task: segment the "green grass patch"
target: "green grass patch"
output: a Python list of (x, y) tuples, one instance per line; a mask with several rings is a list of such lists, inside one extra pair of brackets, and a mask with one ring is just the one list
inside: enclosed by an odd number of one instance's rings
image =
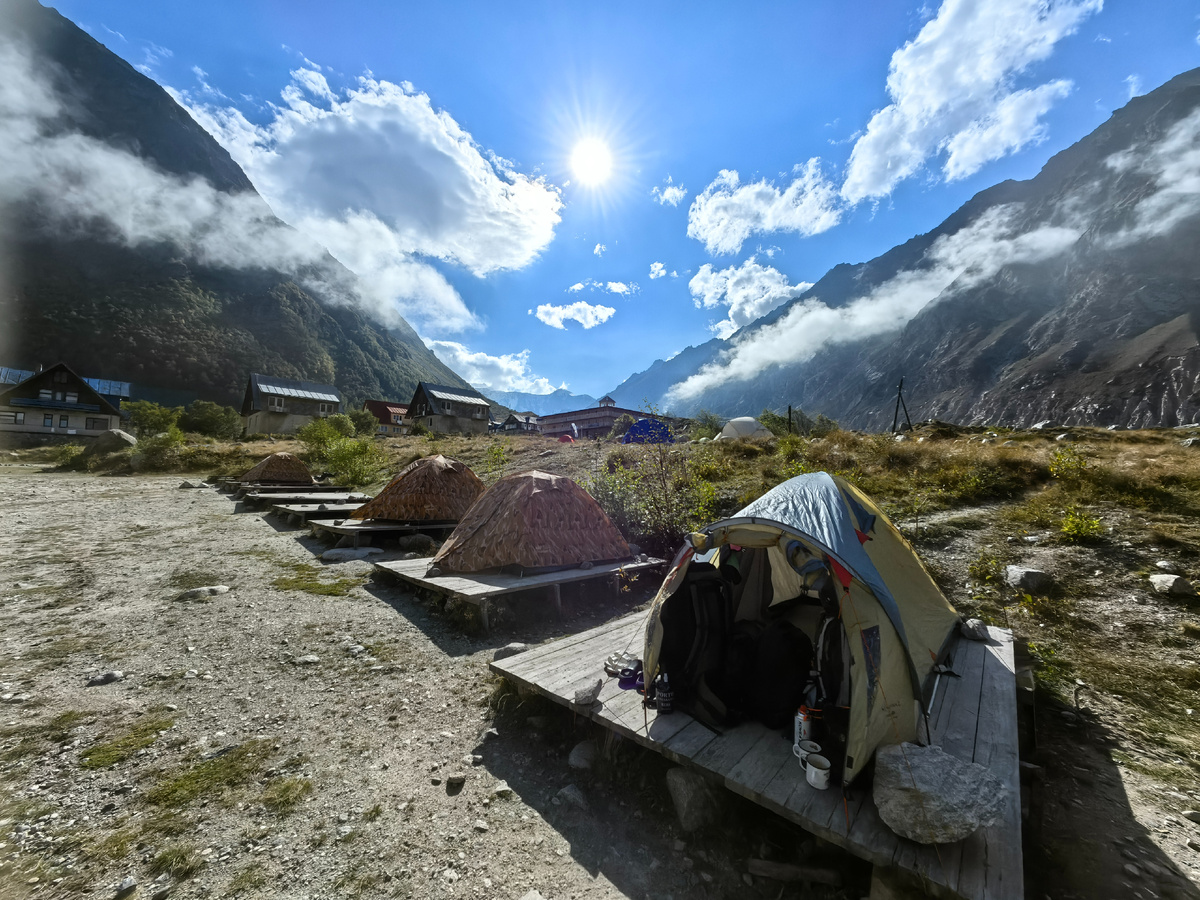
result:
[(161, 781), (147, 792), (146, 798), (149, 803), (166, 808), (179, 808), (201, 797), (209, 798), (218, 795), (226, 789), (238, 786), (248, 781), (262, 769), (271, 752), (270, 742), (262, 739), (247, 742), (197, 763), (178, 775)]
[(367, 822), (373, 822), (380, 818), (383, 812), (383, 808), (381, 804), (377, 803), (363, 814), (363, 820)]
[(124, 859), (132, 850), (138, 838), (138, 830), (134, 828), (122, 828), (107, 834), (92, 846), (88, 852), (89, 857), (114, 863)]
[(278, 815), (283, 816), (290, 814), (303, 800), (312, 795), (314, 789), (310, 779), (301, 777), (276, 778), (270, 782), (264, 790), (262, 796), (263, 804)]
[(307, 563), (294, 563), (285, 566), (291, 574), (276, 577), (272, 582), (273, 587), (282, 590), (299, 591), (319, 596), (345, 596), (363, 583), (362, 577), (350, 577), (340, 578), (329, 581), (322, 578), (320, 568)]
[(28, 727), (17, 727), (0, 730), (0, 740), (20, 735), (13, 745), (0, 750), (0, 760), (9, 762), (45, 752), (51, 744), (63, 743), (68, 739), (70, 730), (83, 720), (89, 717), (89, 713), (73, 710), (69, 710), (56, 716), (48, 722)]
[(167, 874), (179, 881), (185, 880), (196, 874), (204, 865), (204, 859), (193, 844), (180, 842), (166, 847), (151, 860), (148, 868), (150, 873), (154, 875)]
[(227, 889), (229, 895), (235, 895), (264, 887), (269, 883), (268, 877), (262, 866), (256, 863), (248, 866), (237, 872), (229, 882)]
[(148, 747), (156, 741), (161, 731), (169, 730), (174, 724), (174, 719), (162, 718), (139, 723), (118, 738), (91, 747), (82, 756), (81, 765), (85, 768), (93, 769), (104, 768), (124, 761), (141, 749)]

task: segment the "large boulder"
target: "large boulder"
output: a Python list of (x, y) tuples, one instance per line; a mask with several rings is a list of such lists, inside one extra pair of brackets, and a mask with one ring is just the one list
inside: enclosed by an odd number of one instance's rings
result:
[(923, 844), (948, 843), (963, 839), (979, 828), (992, 825), (999, 821), (1008, 798), (1008, 788), (984, 766), (959, 760), (935, 746), (925, 747), (906, 743), (880, 748), (877, 754), (873, 795), (881, 819), (897, 834)]
[(110, 453), (137, 446), (138, 441), (134, 436), (120, 429), (112, 429), (100, 434), (91, 445), (90, 452), (97, 453)]
[(1196, 589), (1188, 580), (1177, 574), (1154, 574), (1149, 577), (1153, 590), (1158, 593), (1179, 596), (1193, 597), (1197, 595)]
[(1020, 591), (1031, 594), (1043, 593), (1051, 588), (1053, 584), (1053, 578), (1048, 573), (1034, 568), (1012, 565), (1008, 565), (1005, 569), (1004, 577), (1006, 584)]
[(694, 832), (719, 821), (721, 810), (721, 796), (705, 778), (693, 770), (679, 767), (668, 770), (666, 777), (667, 787), (672, 799), (682, 829), (686, 832)]

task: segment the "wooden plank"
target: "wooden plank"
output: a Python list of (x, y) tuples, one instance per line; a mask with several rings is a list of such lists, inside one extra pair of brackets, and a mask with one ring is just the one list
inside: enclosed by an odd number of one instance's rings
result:
[(785, 767), (793, 769), (795, 774), (802, 773), (797, 757), (793, 754), (791, 742), (780, 735), (777, 730), (765, 729), (757, 742), (729, 772), (726, 778), (726, 787), (756, 802), (772, 779)]
[(570, 635), (492, 664), (490, 668), (498, 673), (532, 681), (552, 673), (562, 666), (579, 665), (578, 655), (581, 647), (596, 641), (611, 643), (615, 647), (599, 659), (601, 667), (608, 655), (641, 633), (647, 612), (640, 611), (633, 614), (576, 634)]
[(664, 754), (676, 762), (688, 762), (699, 752), (713, 740), (718, 737), (716, 733), (701, 723), (694, 720), (685, 727), (660, 745)]
[(344, 516), (358, 508), (362, 504), (354, 503), (338, 504), (311, 503), (307, 504), (275, 504), (270, 507), (271, 512), (289, 519), (298, 517), (302, 522), (314, 518), (325, 518), (334, 519), (340, 516)]
[(691, 763), (712, 773), (723, 779), (743, 758), (750, 749), (755, 745), (766, 729), (760, 722), (745, 722), (728, 730), (722, 735), (720, 740), (712, 741), (692, 757)]

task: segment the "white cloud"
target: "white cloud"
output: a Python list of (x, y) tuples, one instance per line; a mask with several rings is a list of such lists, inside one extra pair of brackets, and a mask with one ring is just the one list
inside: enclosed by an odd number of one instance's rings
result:
[(736, 171), (724, 170), (693, 200), (688, 215), (688, 236), (703, 242), (710, 254), (736, 253), (753, 233), (792, 232), (807, 236), (825, 231), (838, 223), (841, 216), (837, 192), (821, 172), (819, 160), (814, 158), (794, 169), (795, 179), (782, 189), (764, 180), (742, 184)]
[(577, 293), (583, 290), (586, 285), (582, 282), (578, 282), (565, 289), (569, 292)]
[(651, 263), (649, 277), (652, 280), (664, 277), (667, 275), (664, 263), (656, 261)]
[(661, 205), (669, 205), (675, 208), (685, 198), (688, 192), (686, 188), (681, 185), (675, 185), (672, 178), (668, 175), (664, 187), (655, 186), (651, 192), (653, 199)]
[(1103, 0), (1010, 0), (1001, 4), (985, 0), (945, 0), (935, 16), (923, 26), (917, 37), (893, 53), (887, 83), (891, 103), (874, 115), (852, 152), (841, 194), (851, 204), (888, 194), (901, 181), (915, 174), (930, 158), (945, 152), (944, 175), (951, 180), (968, 176), (989, 161), (1017, 151), (1045, 136), (1041, 116), (1072, 88), (1070, 81), (1056, 80), (1031, 88), (1017, 89), (1013, 81), (1035, 63), (1049, 58), (1057, 42), (1075, 32), (1084, 19), (1101, 9)]
[[(803, 362), (825, 347), (897, 330), (943, 292), (968, 289), (996, 273), (1003, 265), (1041, 261), (1062, 253), (1077, 240), (1082, 230), (1048, 225), (1019, 235), (1013, 229), (1021, 220), (1019, 206), (1012, 205), (991, 209), (975, 222), (952, 235), (940, 237), (927, 251), (921, 268), (902, 271), (883, 284), (839, 307), (830, 307), (815, 297), (792, 306), (779, 320), (745, 335), (718, 361), (671, 388), (669, 399), (690, 400), (721, 384), (753, 378), (775, 366)], [(701, 292), (701, 302), (710, 294)]]
[(1126, 77), (1124, 80), (1128, 90), (1128, 96), (1130, 100), (1143, 93), (1142, 85), (1139, 76), (1135, 74)]
[(439, 359), (470, 383), (480, 386), (482, 390), (518, 391), (542, 394), (551, 392), (556, 388), (547, 378), (537, 375), (530, 370), (528, 359), (530, 351), (526, 349), (517, 353), (495, 356), (479, 351), (472, 351), (462, 344), (450, 341), (426, 340), (426, 343)]
[(516, 171), (509, 162), (481, 148), (445, 110), (434, 110), (428, 97), (408, 84), (395, 84), (364, 75), (349, 89), (335, 92), (317, 69), (304, 66), (292, 72), (292, 81), (282, 92), (283, 104), (270, 106), (272, 118), (262, 126), (252, 123), (237, 109), (203, 103), (185, 92), (176, 96), (227, 149), (282, 218), (327, 246), (332, 254), (358, 274), (374, 295), (375, 306), (390, 304), (428, 332), (451, 332), (479, 324), (452, 286), (427, 260), (440, 260), (482, 277), (499, 270), (519, 269), (531, 263), (553, 239), (562, 203), (558, 188)]
[(605, 322), (615, 314), (615, 308), (598, 305), (593, 305), (583, 301), (578, 301), (567, 305), (542, 304), (537, 307), (536, 314), (537, 318), (544, 323), (558, 329), (565, 329), (565, 321), (572, 320), (578, 322), (585, 329), (589, 329)]
[(1162, 138), (1150, 146), (1137, 145), (1106, 160), (1106, 165), (1120, 173), (1131, 172), (1151, 181), (1154, 189), (1138, 199), (1132, 210), (1131, 223), (1103, 240), (1107, 246), (1118, 247), (1167, 234), (1182, 222), (1200, 214), (1200, 109), (1173, 125)]
[(597, 243), (594, 248), (593, 253), (598, 257), (602, 257), (604, 252), (606, 252), (607, 246), (601, 243)]
[(572, 293), (578, 293), (584, 290), (599, 291), (626, 296), (632, 295), (640, 292), (640, 286), (635, 282), (622, 282), (618, 281), (600, 282), (589, 278), (568, 287), (566, 291)]
[(802, 282), (794, 285), (789, 282), (786, 276), (772, 267), (759, 265), (754, 256), (739, 266), (715, 271), (710, 264), (702, 265), (688, 285), (696, 307), (708, 309), (727, 307), (727, 318), (710, 326), (710, 330), (722, 338), (728, 338), (736, 331), (756, 320), (785, 302), (800, 295), (812, 287), (812, 283)]
[(636, 283), (628, 282), (611, 281), (606, 283), (605, 289), (610, 293), (626, 296), (636, 293), (641, 289)]

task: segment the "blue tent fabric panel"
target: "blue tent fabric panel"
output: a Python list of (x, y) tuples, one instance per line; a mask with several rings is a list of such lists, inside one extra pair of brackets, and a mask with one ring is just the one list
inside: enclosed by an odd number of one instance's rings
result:
[(634, 443), (674, 443), (674, 439), (668, 427), (659, 420), (643, 418), (638, 420), (633, 424), (622, 438), (621, 442), (625, 444)]

